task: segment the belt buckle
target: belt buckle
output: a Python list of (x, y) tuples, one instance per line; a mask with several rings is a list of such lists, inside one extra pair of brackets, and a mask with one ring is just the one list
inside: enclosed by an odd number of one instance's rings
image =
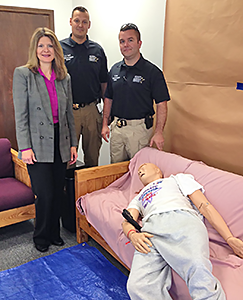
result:
[(124, 119), (118, 119), (116, 123), (116, 125), (118, 128), (122, 128), (122, 127), (127, 125), (127, 121)]
[(80, 108), (79, 103), (73, 103), (73, 108), (74, 110), (78, 110)]

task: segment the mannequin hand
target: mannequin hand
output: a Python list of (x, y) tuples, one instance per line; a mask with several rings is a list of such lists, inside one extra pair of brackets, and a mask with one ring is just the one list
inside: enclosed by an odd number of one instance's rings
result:
[(228, 245), (232, 248), (235, 254), (240, 257), (243, 258), (243, 241), (240, 240), (240, 239), (233, 237), (229, 237), (227, 241)]
[(152, 242), (148, 239), (154, 236), (153, 235), (146, 232), (136, 233), (138, 232), (134, 232), (130, 234), (130, 240), (133, 245), (137, 251), (147, 254), (149, 252), (150, 252), (149, 246), (152, 247)]
[(22, 161), (27, 164), (34, 164), (34, 162), (38, 162), (37, 161), (35, 157), (34, 152), (33, 153), (32, 149), (27, 149), (29, 150), (22, 151)]

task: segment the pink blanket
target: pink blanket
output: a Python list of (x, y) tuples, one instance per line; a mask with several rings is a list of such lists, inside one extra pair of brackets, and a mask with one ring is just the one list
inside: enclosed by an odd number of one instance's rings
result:
[[(208, 166), (200, 162), (193, 161), (174, 154), (168, 153), (151, 148), (144, 148), (136, 154), (130, 163), (128, 172), (105, 189), (93, 192), (82, 197), (81, 202), (88, 222), (99, 232), (114, 251), (127, 266), (131, 266), (134, 249), (122, 232), (121, 224), (123, 219), (121, 213), (135, 195), (142, 187), (142, 185), (137, 175), (138, 168), (142, 163), (149, 162), (156, 164), (163, 171), (165, 178), (172, 174), (183, 173), (192, 174), (198, 182), (202, 184), (206, 190), (205, 195), (221, 214), (235, 236), (243, 239), (243, 177), (238, 175), (216, 169)], [(207, 221), (205, 223), (209, 234), (211, 259), (213, 266), (213, 273), (220, 281), (224, 289), (227, 296), (227, 300), (240, 300), (243, 294), (243, 260), (233, 254), (232, 250)], [(184, 300), (190, 300), (191, 298), (185, 283), (174, 271), (173, 276), (173, 284), (170, 291), (173, 299)]]

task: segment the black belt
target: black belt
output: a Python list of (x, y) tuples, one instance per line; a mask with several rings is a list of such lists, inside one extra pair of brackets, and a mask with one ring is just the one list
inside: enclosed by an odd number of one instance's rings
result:
[(121, 128), (128, 125), (131, 126), (136, 126), (144, 123), (146, 125), (146, 129), (150, 129), (153, 125), (153, 116), (149, 115), (144, 118), (138, 119), (127, 119), (115, 117), (114, 118), (115, 123), (118, 128)]
[(90, 105), (87, 103), (73, 103), (73, 109), (76, 110), (80, 109), (82, 106), (82, 108), (86, 106), (86, 105)]
[(88, 103), (73, 103), (73, 109), (76, 110), (77, 110), (91, 104), (92, 103), (93, 103), (97, 104), (98, 102), (98, 100), (95, 100), (95, 101)]
[(143, 124), (145, 120), (144, 118), (140, 119), (127, 119), (115, 117), (114, 118), (115, 123), (118, 128), (121, 128), (128, 125), (133, 126), (140, 124)]

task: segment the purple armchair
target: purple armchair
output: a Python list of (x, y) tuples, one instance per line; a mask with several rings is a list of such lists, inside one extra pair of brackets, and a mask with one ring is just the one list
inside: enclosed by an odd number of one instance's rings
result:
[(13, 149), (11, 149), (11, 145), (8, 139), (4, 138), (0, 138), (0, 227), (3, 227), (12, 224), (31, 219), (35, 218), (35, 210), (34, 201), (35, 197), (31, 189), (30, 179), (27, 170), (26, 166), (18, 157), (18, 153)]

